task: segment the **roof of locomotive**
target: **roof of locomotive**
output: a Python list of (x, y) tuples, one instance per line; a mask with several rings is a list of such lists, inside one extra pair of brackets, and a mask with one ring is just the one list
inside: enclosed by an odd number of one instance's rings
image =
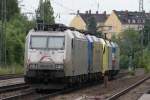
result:
[[(38, 35), (42, 36), (41, 35), (49, 36), (50, 35), (57, 36), (61, 35), (59, 36), (64, 36), (65, 35), (64, 32), (60, 31), (44, 31), (42, 30), (36, 31), (32, 29), (33, 30), (30, 30), (28, 35)], [(63, 34), (62, 35), (62, 33), (63, 33)]]
[[(54, 35), (58, 36), (63, 34), (62, 33), (64, 34), (65, 32), (67, 35), (67, 31), (72, 31), (72, 32), (76, 38), (81, 38), (85, 39), (86, 38), (87, 40), (87, 35), (92, 38), (92, 41), (98, 41), (96, 36), (90, 35), (90, 32), (89, 31), (79, 30), (75, 28), (71, 27), (68, 27), (62, 24), (55, 24), (51, 25), (44, 25), (44, 29), (41, 30), (40, 28), (38, 31), (38, 28), (35, 28), (30, 31), (28, 35), (49, 35), (47, 36), (51, 35), (56, 36)], [(99, 41), (103, 44), (110, 44), (105, 42), (110, 40), (105, 39), (101, 37), (100, 36)], [(82, 34), (79, 34), (80, 33)]]

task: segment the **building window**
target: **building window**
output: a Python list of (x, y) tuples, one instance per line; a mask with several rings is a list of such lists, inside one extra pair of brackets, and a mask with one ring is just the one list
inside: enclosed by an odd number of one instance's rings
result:
[(143, 23), (145, 23), (145, 20), (143, 20)]
[(136, 23), (136, 22), (133, 18), (132, 23)]
[(138, 23), (141, 23), (141, 20), (138, 20)]
[(128, 21), (129, 25), (131, 22), (131, 20), (129, 18)]

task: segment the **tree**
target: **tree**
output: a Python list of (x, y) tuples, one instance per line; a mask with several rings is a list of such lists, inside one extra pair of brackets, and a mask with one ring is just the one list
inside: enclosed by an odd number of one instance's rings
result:
[[(22, 15), (20, 12), (20, 10), (18, 6), (18, 0), (6, 0), (7, 11), (6, 12), (7, 22), (4, 22), (7, 24), (6, 31), (6, 40), (5, 38), (6, 42), (6, 58), (7, 64), (11, 64), (9, 65), (16, 64), (23, 64), (24, 54), (24, 50), (25, 38), (28, 31), (32, 28), (33, 28), (34, 24), (34, 21), (28, 21), (27, 17)], [(1, 13), (0, 17), (2, 14), (2, 4), (4, 3), (0, 2), (0, 15)]]
[(149, 43), (150, 41), (150, 19), (146, 19), (146, 21), (144, 25), (143, 34), (144, 39), (143, 40), (144, 46), (146, 46), (150, 45)]
[(45, 24), (54, 24), (55, 23), (53, 13), (54, 15), (53, 9), (51, 5), (50, 0), (45, 0), (43, 3), (43, 0), (40, 0), (39, 6), (36, 13), (37, 13), (38, 17), (42, 20), (43, 20)]
[(94, 16), (93, 16), (89, 18), (88, 21), (87, 25), (87, 29), (91, 34), (96, 36), (99, 37), (100, 37), (102, 33), (98, 31), (97, 26), (96, 20), (95, 20)]
[(135, 52), (140, 50), (140, 46), (139, 42), (140, 44), (139, 32), (132, 29), (128, 29), (126, 30), (119, 35), (120, 43), (119, 42), (120, 46), (124, 47), (122, 48), (121, 48), (123, 52), (121, 53), (125, 54), (129, 54), (132, 52), (130, 51), (135, 51)]
[(92, 33), (93, 34), (95, 34), (97, 30), (97, 26), (96, 28), (97, 24), (96, 21), (94, 17), (90, 17), (88, 21), (87, 27), (88, 31)]
[(23, 64), (24, 54), (24, 47), (26, 34), (33, 26), (32, 22), (28, 21), (27, 17), (23, 16), (19, 14), (14, 15), (7, 24), (6, 33), (6, 39), (7, 47), (6, 45), (7, 54), (6, 52), (7, 56), (7, 64), (15, 64), (13, 63), (19, 64)]
[[(125, 32), (120, 33), (119, 38), (118, 36), (117, 42), (119, 45), (121, 53), (121, 63), (119, 64), (123, 64), (120, 66), (127, 67), (129, 66), (129, 64), (133, 65), (132, 67), (138, 66), (139, 57), (138, 59), (140, 52), (139, 54), (140, 50), (140, 40), (139, 36), (140, 36), (139, 32), (132, 29), (128, 29), (128, 30), (123, 31)], [(126, 65), (123, 65), (124, 64)]]
[(117, 42), (119, 46), (120, 50), (120, 66), (123, 68), (128, 68), (128, 66), (131, 66), (133, 68), (137, 67), (141, 67), (145, 68), (146, 71), (150, 71), (150, 61), (149, 57), (150, 55), (150, 51), (148, 47), (144, 49), (142, 47), (143, 51), (143, 56), (142, 58), (141, 51), (141, 37), (140, 32), (136, 31), (132, 29), (128, 29), (126, 30), (119, 34), (120, 35), (116, 38), (113, 38), (113, 40)]
[[(7, 22), (11, 17), (13, 17), (15, 14), (19, 14), (20, 13), (20, 10), (18, 6), (18, 0), (6, 0), (6, 16), (7, 16)], [(2, 16), (2, 6), (4, 6), (3, 2), (4, 0), (1, 0), (1, 2), (0, 2), (0, 16)], [(0, 20), (1, 20), (1, 17)], [(2, 4), (3, 4), (3, 5)]]

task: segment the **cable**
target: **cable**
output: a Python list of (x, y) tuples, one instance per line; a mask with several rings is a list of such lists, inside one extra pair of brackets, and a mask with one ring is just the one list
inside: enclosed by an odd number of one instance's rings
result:
[(74, 12), (75, 10), (72, 9), (67, 7), (60, 3), (54, 1), (52, 2), (60, 6), (61, 7)]

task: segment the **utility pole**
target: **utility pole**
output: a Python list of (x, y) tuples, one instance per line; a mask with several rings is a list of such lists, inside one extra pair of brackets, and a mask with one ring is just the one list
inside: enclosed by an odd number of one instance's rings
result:
[(143, 0), (139, 0), (139, 11), (141, 23), (139, 23), (139, 28), (141, 35), (141, 60), (143, 60), (143, 41), (144, 35), (143, 37), (144, 31), (143, 33), (144, 29), (143, 31), (144, 28), (144, 24), (143, 20), (146, 20), (144, 9), (143, 5), (144, 7)]
[(1, 14), (0, 19), (1, 17), (0, 26), (0, 65), (5, 65), (6, 63), (6, 0), (2, 0), (1, 3), (2, 1), (1, 5), (2, 9), (1, 7)]
[(97, 11), (99, 11), (99, 9), (100, 5), (99, 0), (97, 2)]
[(143, 31), (144, 25), (143, 20), (145, 20), (145, 16), (144, 9), (143, 5), (144, 7), (143, 0), (139, 0), (139, 11), (141, 16), (140, 17), (141, 23), (139, 23), (139, 30), (141, 30), (141, 49), (143, 49)]
[(143, 0), (139, 0), (139, 12), (143, 12), (144, 7), (143, 4)]

